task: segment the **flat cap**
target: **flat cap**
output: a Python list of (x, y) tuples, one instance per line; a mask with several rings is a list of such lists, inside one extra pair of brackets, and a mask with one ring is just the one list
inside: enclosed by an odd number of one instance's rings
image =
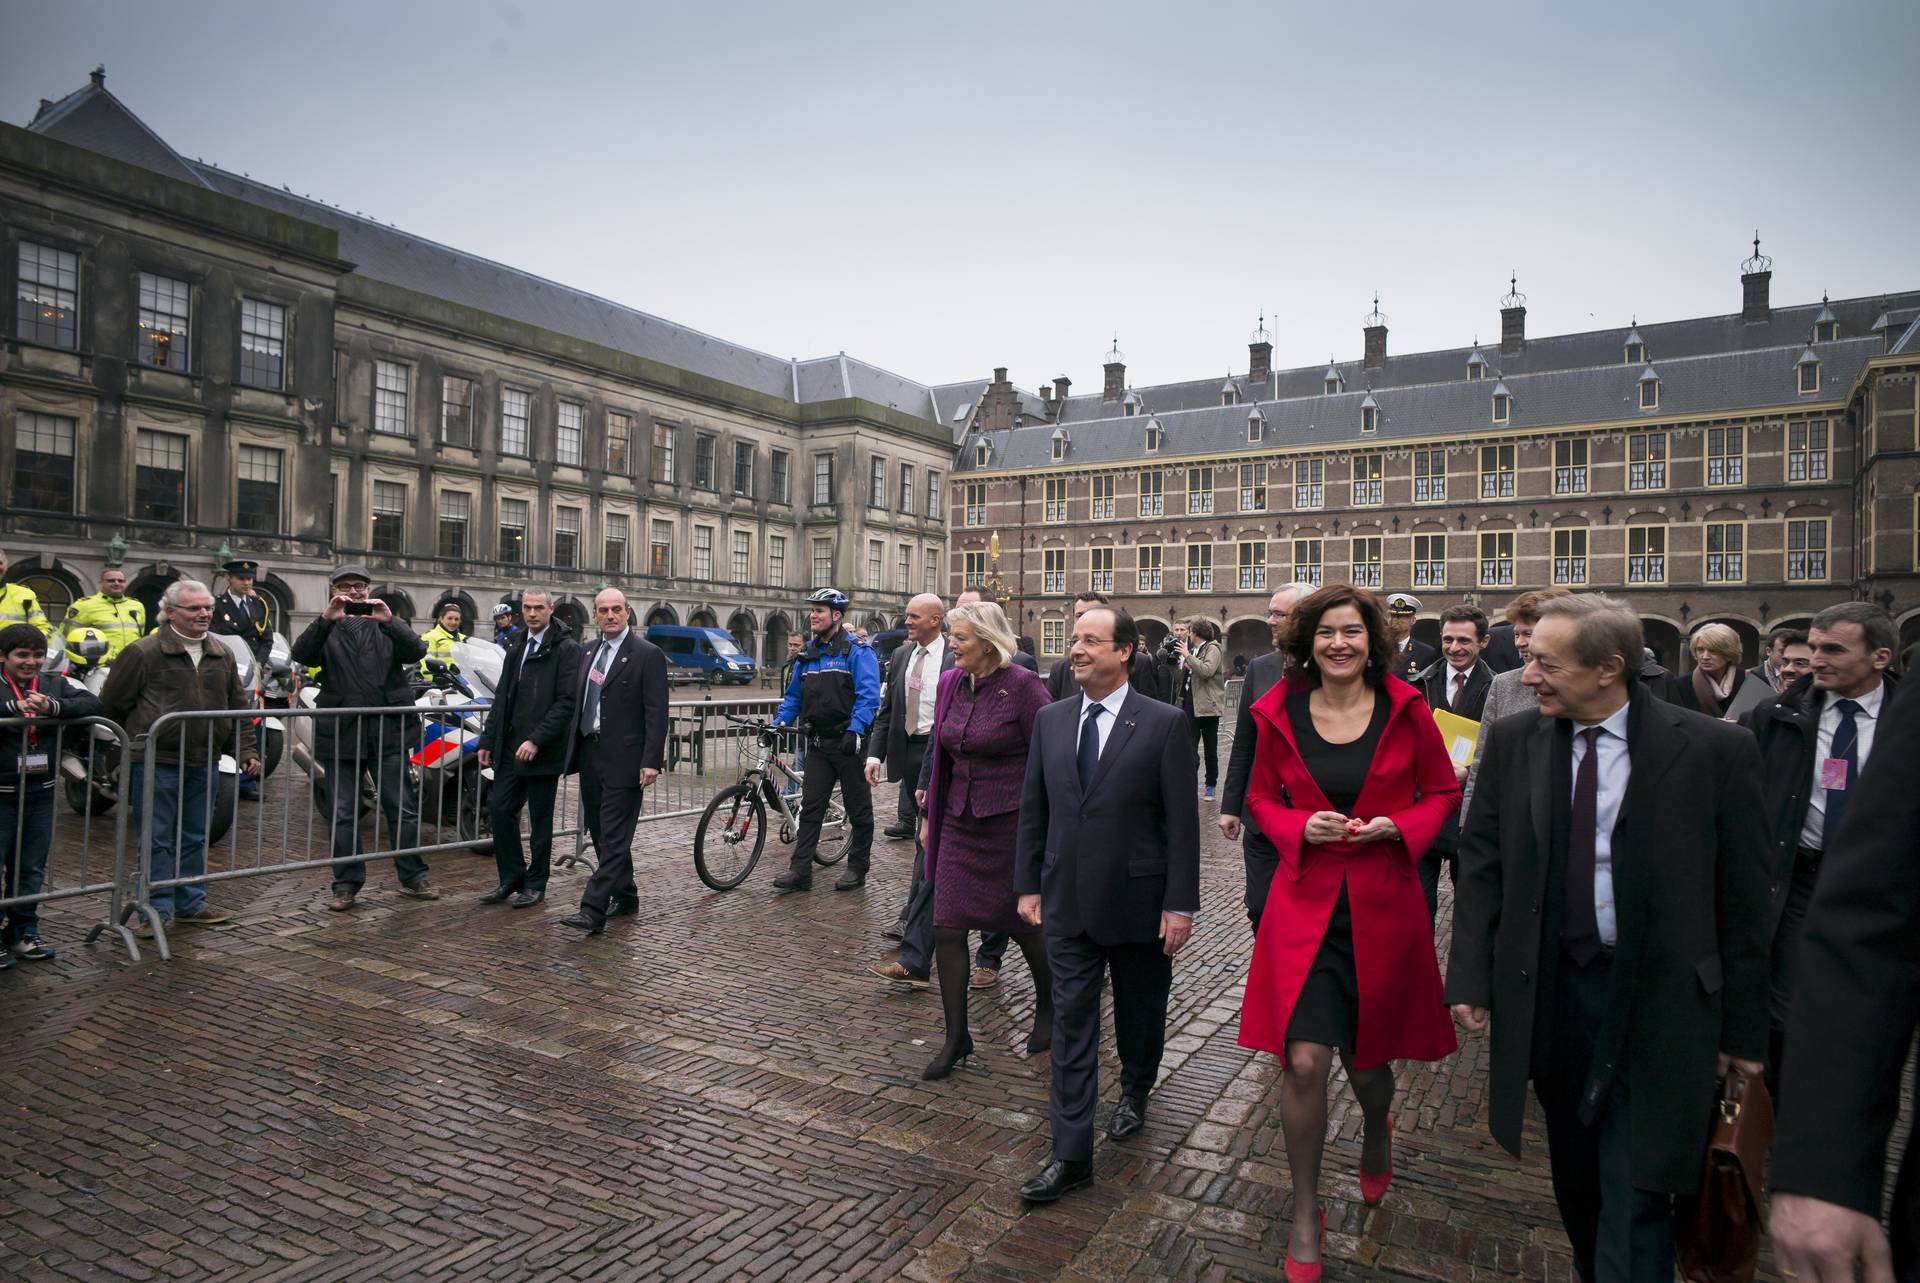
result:
[(346, 578), (358, 578), (366, 580), (371, 584), (373, 576), (367, 566), (357, 563), (347, 563), (336, 568), (330, 576), (328, 583), (332, 584)]

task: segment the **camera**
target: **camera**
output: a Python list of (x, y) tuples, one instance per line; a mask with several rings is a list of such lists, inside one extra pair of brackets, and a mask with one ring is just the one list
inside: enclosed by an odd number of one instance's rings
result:
[(373, 605), (368, 602), (348, 602), (343, 605), (343, 614), (351, 616), (369, 616), (373, 614)]

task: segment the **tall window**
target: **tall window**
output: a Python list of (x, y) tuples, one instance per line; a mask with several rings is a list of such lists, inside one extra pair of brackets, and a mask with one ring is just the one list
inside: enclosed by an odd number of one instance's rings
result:
[(1554, 442), (1554, 493), (1559, 494), (1585, 494), (1588, 487), (1588, 470), (1589, 442), (1584, 439), (1562, 439)]
[(881, 456), (872, 456), (870, 460), (870, 487), (869, 504), (872, 508), (885, 510), (887, 503), (887, 461)]
[(1110, 520), (1116, 515), (1115, 498), (1115, 475), (1110, 473), (1095, 475), (1091, 481), (1090, 518), (1096, 520)]
[(1480, 492), (1482, 498), (1512, 497), (1515, 493), (1515, 447), (1511, 445), (1493, 445), (1480, 448)]
[(880, 591), (883, 587), (882, 577), (884, 565), (884, 546), (880, 540), (870, 540), (868, 546), (866, 586), (871, 590)]
[(437, 532), (437, 554), (441, 559), (465, 560), (468, 554), (471, 513), (471, 495), (458, 491), (440, 491), (439, 498)]
[(186, 370), (188, 366), (191, 288), (188, 283), (147, 273), (140, 273), (138, 279), (137, 349), (140, 363), (173, 370)]
[(1446, 453), (1444, 449), (1416, 449), (1413, 453), (1413, 499), (1415, 503), (1442, 502), (1446, 497)]
[(524, 565), (527, 559), (527, 539), (530, 516), (530, 504), (526, 500), (503, 498), (499, 500), (498, 545), (498, 558), (503, 564)]
[(1266, 545), (1264, 541), (1243, 541), (1238, 542), (1237, 553), (1238, 588), (1243, 591), (1267, 589)]
[(1294, 481), (1294, 509), (1320, 509), (1324, 503), (1324, 459), (1298, 459), (1293, 463)]
[(902, 544), (896, 548), (896, 570), (897, 576), (895, 591), (902, 596), (912, 594), (913, 549), (911, 545)]
[(1213, 586), (1213, 548), (1211, 544), (1200, 543), (1186, 545), (1187, 591), (1210, 591)]
[(716, 439), (713, 434), (697, 432), (695, 438), (696, 448), (694, 486), (700, 489), (713, 490), (717, 488), (716, 471)]
[(1114, 590), (1114, 548), (1110, 545), (1091, 547), (1090, 552), (1089, 586), (1091, 590), (1111, 594)]
[(1446, 535), (1442, 533), (1414, 534), (1413, 539), (1412, 583), (1416, 587), (1442, 588), (1446, 586)]
[(942, 510), (941, 473), (930, 469), (927, 473), (927, 485), (925, 514), (937, 520), (944, 520)]
[(1587, 565), (1588, 531), (1584, 529), (1557, 529), (1552, 532), (1553, 546), (1553, 582), (1557, 585), (1581, 585), (1587, 582)]
[(963, 553), (963, 588), (979, 588), (984, 586), (987, 566), (986, 560), (987, 554), (983, 551), (968, 551)]
[(1706, 484), (1710, 486), (1736, 486), (1744, 484), (1745, 442), (1744, 427), (1710, 428), (1707, 432), (1706, 459)]
[(751, 535), (744, 531), (734, 531), (731, 535), (731, 578), (736, 583), (748, 583), (752, 580), (751, 565)]
[(812, 575), (812, 587), (830, 586), (833, 576), (833, 545), (831, 539), (814, 539), (812, 543), (811, 553)]
[(732, 493), (738, 497), (752, 498), (755, 447), (752, 442), (735, 441), (733, 452), (732, 475)]
[(768, 583), (775, 588), (785, 587), (787, 580), (786, 554), (787, 550), (787, 538), (783, 535), (770, 535), (767, 542), (768, 572)]
[(663, 520), (653, 520), (650, 525), (649, 574), (663, 578), (671, 578), (673, 571), (673, 530), (671, 522)]
[(1139, 487), (1138, 516), (1143, 517), (1159, 517), (1164, 515), (1164, 471), (1156, 470), (1141, 472), (1138, 477)]
[(285, 390), (286, 307), (268, 301), (244, 297), (240, 301), (240, 350), (239, 381), (246, 386), (276, 391)]
[(1786, 577), (1788, 581), (1821, 581), (1828, 578), (1829, 518), (1810, 518), (1787, 520), (1787, 546)]
[(1064, 655), (1066, 647), (1066, 620), (1057, 618), (1042, 619), (1042, 653), (1049, 655)]
[(711, 527), (695, 525), (693, 531), (691, 575), (694, 579), (704, 582), (711, 582), (714, 576), (713, 569), (713, 531)]
[(1292, 541), (1293, 551), (1293, 570), (1292, 579), (1297, 582), (1320, 586), (1323, 582), (1323, 539), (1317, 538), (1297, 538)]
[(1157, 593), (1162, 591), (1163, 558), (1164, 548), (1156, 545), (1142, 545), (1137, 548), (1137, 591)]
[(13, 502), (16, 507), (42, 511), (70, 513), (74, 511), (76, 482), (75, 469), (77, 423), (75, 419), (22, 411), (16, 415), (16, 445)]
[(1825, 419), (1810, 422), (1790, 423), (1787, 429), (1787, 480), (1791, 482), (1824, 481), (1829, 477), (1830, 450), (1829, 443), (1829, 425)]
[(1352, 571), (1352, 582), (1357, 586), (1379, 589), (1383, 582), (1382, 548), (1383, 539), (1379, 536), (1358, 536), (1351, 539)]
[(553, 534), (553, 564), (562, 568), (578, 568), (580, 563), (580, 550), (583, 527), (582, 509), (562, 506), (555, 509), (555, 522)]
[(769, 485), (769, 501), (786, 504), (791, 502), (790, 489), (790, 455), (784, 450), (774, 450), (770, 452)]
[(630, 475), (632, 442), (632, 418), (624, 413), (608, 411), (606, 418), (606, 472), (611, 475), (624, 477)]
[(501, 440), (500, 449), (502, 454), (519, 457), (528, 457), (530, 453), (530, 396), (527, 392), (504, 387), (501, 391)]
[(556, 462), (563, 465), (577, 467), (582, 465), (584, 450), (584, 405), (575, 401), (559, 400), (556, 404)]
[(603, 568), (606, 573), (616, 575), (626, 573), (628, 564), (628, 551), (630, 535), (630, 518), (624, 513), (607, 513), (604, 518), (603, 539)]
[(77, 344), (78, 255), (22, 240), (19, 244), (16, 295), (16, 335), (23, 341), (72, 350)]
[(1193, 467), (1187, 469), (1187, 513), (1192, 514), (1211, 514), (1213, 510), (1212, 468), (1208, 467)]
[(1629, 526), (1627, 533), (1627, 581), (1631, 584), (1662, 584), (1667, 581), (1666, 566), (1667, 530), (1665, 526)]
[(1239, 510), (1243, 512), (1254, 512), (1265, 511), (1267, 506), (1267, 463), (1243, 463), (1239, 468)]
[(1065, 548), (1048, 548), (1043, 551), (1043, 593), (1058, 594), (1067, 592), (1067, 554)]
[(188, 439), (180, 435), (140, 429), (136, 436), (134, 509), (145, 519), (173, 524), (184, 524)]
[(1737, 522), (1707, 523), (1705, 529), (1705, 580), (1710, 583), (1720, 582), (1735, 583), (1744, 581), (1744, 524)]
[(388, 361), (375, 361), (374, 432), (393, 435), (406, 435), (408, 428), (408, 402), (410, 383), (410, 369), (404, 364)]
[(1043, 522), (1060, 523), (1067, 520), (1067, 481), (1063, 478), (1048, 478), (1044, 480), (1043, 497)]
[(824, 453), (814, 455), (814, 464), (812, 504), (818, 506), (832, 505), (834, 496), (833, 455)]
[(670, 425), (655, 423), (653, 430), (652, 469), (651, 479), (656, 482), (675, 484), (677, 480), (677, 428)]
[(964, 506), (964, 525), (971, 527), (985, 526), (986, 488), (985, 483), (970, 482), (965, 484), (963, 492)]
[(281, 508), (282, 452), (277, 449), (240, 445), (236, 457), (236, 496), (235, 525), (238, 529), (259, 533), (276, 534), (281, 532)]
[(915, 494), (913, 466), (902, 462), (899, 466), (898, 504), (900, 513), (911, 515), (914, 510)]
[(440, 443), (469, 448), (473, 443), (472, 433), (473, 425), (472, 409), (474, 386), (471, 380), (449, 375), (442, 378), (442, 395), (440, 435)]
[(1666, 488), (1667, 478), (1668, 435), (1664, 432), (1631, 434), (1628, 439), (1628, 490), (1649, 490)]
[(940, 550), (933, 548), (927, 548), (924, 553), (924, 582), (923, 591), (934, 593), (941, 593), (944, 586), (942, 580)]
[(1355, 455), (1353, 460), (1352, 501), (1355, 506), (1373, 506), (1383, 503), (1383, 489), (1384, 457), (1378, 454)]
[(1479, 534), (1479, 585), (1484, 586), (1511, 586), (1514, 582), (1514, 531), (1486, 531)]
[(406, 487), (400, 483), (380, 481), (373, 481), (372, 486), (370, 549), (376, 553), (402, 554), (405, 550)]

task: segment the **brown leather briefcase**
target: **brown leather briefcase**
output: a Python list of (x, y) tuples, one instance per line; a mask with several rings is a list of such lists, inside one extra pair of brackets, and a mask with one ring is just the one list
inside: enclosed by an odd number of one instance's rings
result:
[(1762, 1197), (1764, 1165), (1775, 1127), (1772, 1102), (1762, 1077), (1733, 1066), (1719, 1089), (1698, 1195), (1679, 1200), (1674, 1213), (1676, 1258), (1682, 1275), (1693, 1283), (1750, 1283), (1754, 1277), (1764, 1216)]

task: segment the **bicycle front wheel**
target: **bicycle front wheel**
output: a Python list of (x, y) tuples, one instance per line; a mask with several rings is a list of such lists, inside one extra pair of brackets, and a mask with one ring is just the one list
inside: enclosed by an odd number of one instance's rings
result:
[(853, 833), (843, 804), (836, 802), (830, 802), (822, 822), (822, 829), (813, 856), (816, 865), (831, 866), (839, 863), (847, 857), (853, 841)]
[(753, 788), (743, 782), (720, 791), (709, 803), (697, 826), (694, 847), (695, 871), (706, 885), (717, 891), (731, 890), (745, 881), (757, 863), (766, 839), (764, 804)]

